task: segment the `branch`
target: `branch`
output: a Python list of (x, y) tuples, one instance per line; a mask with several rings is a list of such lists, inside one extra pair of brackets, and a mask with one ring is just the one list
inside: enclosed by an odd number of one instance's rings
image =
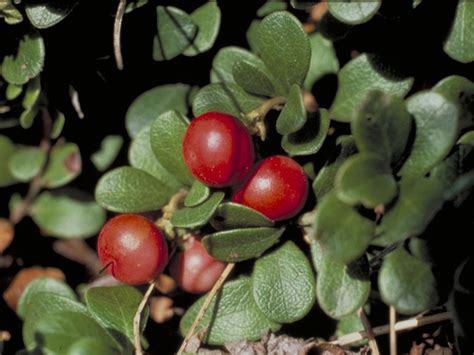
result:
[(119, 0), (119, 3), (116, 14), (114, 24), (113, 38), (114, 52), (117, 68), (122, 71), (123, 68), (123, 60), (121, 50), (121, 31), (123, 19), (126, 7), (126, 0)]
[(380, 352), (377, 343), (375, 339), (375, 335), (368, 319), (362, 307), (357, 312), (360, 319), (363, 324), (365, 331), (367, 335), (370, 349), (371, 349), (372, 355), (380, 355)]
[(216, 282), (211, 290), (208, 294), (199, 312), (195, 319), (177, 353), (177, 355), (181, 355), (185, 350), (190, 339), (194, 334), (195, 330), (203, 318), (214, 297), (219, 291), (226, 279), (233, 269), (236, 263), (229, 263), (224, 270)]
[(397, 337), (395, 329), (396, 319), (396, 311), (394, 307), (390, 305), (389, 310), (389, 324), (390, 344), (390, 355), (396, 355), (397, 353)]
[(155, 286), (154, 287), (154, 282), (151, 282), (139, 305), (136, 313), (133, 320), (133, 327), (134, 341), (135, 355), (143, 355), (141, 344), (141, 334), (140, 329), (141, 319), (141, 315)]
[[(396, 332), (401, 332), (406, 331), (430, 324), (446, 321), (451, 319), (451, 316), (449, 312), (445, 312), (430, 316), (422, 317), (416, 317), (395, 323), (394, 328)], [(344, 335), (335, 340), (329, 343), (336, 345), (343, 346), (352, 344), (368, 338), (366, 331), (356, 332)], [(390, 329), (390, 325), (385, 325), (381, 326), (372, 328), (373, 334), (376, 336), (385, 335), (389, 333)]]

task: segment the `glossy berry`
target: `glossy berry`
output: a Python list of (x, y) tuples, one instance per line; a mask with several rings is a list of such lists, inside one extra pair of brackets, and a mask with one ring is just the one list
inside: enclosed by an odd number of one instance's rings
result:
[(98, 243), (97, 247), (100, 261), (112, 276), (121, 281), (128, 284), (137, 285), (146, 283), (154, 279), (162, 272), (168, 261), (168, 251), (166, 241), (159, 229), (149, 220), (139, 215), (129, 214), (123, 214), (115, 217), (110, 220), (103, 226), (98, 239)]
[(216, 112), (210, 112), (199, 116), (192, 120), (185, 133), (183, 140), (182, 152), (185, 163), (195, 178), (205, 184), (214, 187), (222, 187), (234, 185), (244, 179), (252, 165), (254, 158), (254, 149), (252, 139), (244, 125), (237, 119), (227, 114)]
[(285, 156), (273, 156), (259, 162), (246, 182), (234, 195), (232, 200), (237, 203), (243, 204), (260, 212), (269, 218), (275, 220), (282, 220), (290, 218), (299, 213), (306, 201), (308, 190), (308, 181), (302, 168), (297, 162), (290, 158)]
[(190, 293), (204, 293), (210, 290), (225, 268), (226, 264), (216, 260), (208, 254), (198, 237), (192, 235), (186, 242), (185, 249), (176, 255), (171, 262), (170, 271), (171, 275), (182, 289)]

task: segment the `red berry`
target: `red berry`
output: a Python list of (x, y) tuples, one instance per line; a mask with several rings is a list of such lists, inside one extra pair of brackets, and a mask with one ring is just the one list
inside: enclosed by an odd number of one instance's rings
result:
[(134, 285), (143, 284), (153, 280), (162, 272), (168, 261), (168, 251), (166, 241), (159, 229), (149, 220), (139, 215), (129, 214), (123, 214), (115, 217), (110, 220), (103, 226), (98, 239), (98, 243), (97, 247), (100, 261), (112, 276), (125, 283)]
[(269, 218), (275, 220), (282, 220), (290, 218), (299, 213), (306, 201), (308, 190), (308, 182), (302, 167), (295, 161), (289, 157), (281, 156), (273, 156), (259, 162), (246, 182), (235, 194), (232, 199), (234, 202), (242, 204), (252, 208), (260, 212)]
[(241, 181), (247, 174), (254, 160), (254, 149), (252, 139), (244, 125), (237, 119), (227, 114), (216, 112), (210, 112), (199, 116), (192, 120), (185, 133), (183, 140), (183, 147), (182, 151), (184, 160), (194, 177), (206, 185), (217, 187), (231, 186)]
[(190, 293), (204, 293), (210, 290), (225, 268), (226, 264), (216, 260), (210, 255), (209, 255), (198, 237), (192, 235), (186, 242), (185, 249), (176, 255), (171, 262), (170, 269), (171, 276), (176, 280), (180, 288)]

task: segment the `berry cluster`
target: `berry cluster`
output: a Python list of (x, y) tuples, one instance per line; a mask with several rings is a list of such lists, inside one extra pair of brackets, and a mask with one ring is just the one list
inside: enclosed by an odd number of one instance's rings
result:
[[(232, 201), (256, 210), (273, 220), (280, 221), (293, 217), (299, 213), (305, 204), (308, 192), (308, 182), (302, 167), (291, 158), (279, 155), (271, 156), (254, 164), (255, 152), (253, 141), (245, 126), (237, 119), (227, 114), (216, 112), (210, 112), (195, 118), (188, 127), (183, 138), (182, 153), (185, 163), (194, 177), (199, 181), (213, 188), (231, 187), (233, 192)], [(154, 280), (164, 269), (168, 261), (168, 254), (166, 240), (161, 232), (150, 220), (138, 215), (126, 214), (117, 216), (108, 221), (101, 230), (98, 241), (99, 258), (106, 269), (117, 279), (127, 284), (142, 284)], [(202, 245), (199, 236), (193, 235), (187, 238), (182, 249), (171, 262), (170, 269), (171, 274), (181, 288), (189, 293), (205, 293), (211, 288), (226, 266), (210, 256)]]

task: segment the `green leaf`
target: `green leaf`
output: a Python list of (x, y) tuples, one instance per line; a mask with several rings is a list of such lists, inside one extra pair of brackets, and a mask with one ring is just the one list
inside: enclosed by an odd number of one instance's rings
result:
[(6, 89), (5, 92), (5, 96), (7, 99), (7, 100), (11, 101), (15, 100), (18, 96), (20, 96), (23, 91), (23, 86), (21, 85), (12, 84), (8, 84)]
[(194, 11), (190, 16), (193, 23), (197, 25), (197, 34), (192, 44), (182, 53), (187, 56), (193, 56), (207, 51), (212, 48), (218, 35), (221, 21), (221, 12), (216, 1), (209, 1)]
[(0, 134), (0, 187), (8, 186), (16, 182), (16, 180), (12, 174), (9, 167), (9, 162), (12, 157), (15, 154), (16, 150), (15, 146), (11, 140), (6, 136)]
[(323, 311), (331, 317), (335, 319), (340, 319), (351, 314), (364, 305), (368, 298), (370, 291), (369, 266), (366, 255), (346, 265), (323, 253), (322, 249), (314, 239), (311, 243), (311, 251), (313, 255), (313, 259), (320, 259), (315, 265), (317, 270), (316, 290), (318, 302)]
[(65, 121), (65, 117), (63, 113), (59, 111), (56, 111), (55, 115), (55, 119), (51, 129), (50, 137), (53, 139), (57, 139), (60, 135), (61, 134), (64, 127)]
[(214, 192), (206, 201), (201, 204), (194, 207), (185, 207), (179, 210), (174, 213), (171, 219), (171, 223), (176, 227), (189, 228), (194, 228), (199, 227), (204, 225), (211, 219), (215, 212), (218, 206), (222, 201), (225, 195), (223, 192)]
[(25, 318), (26, 311), (30, 303), (35, 299), (37, 295), (44, 292), (51, 293), (67, 298), (74, 301), (77, 301), (77, 298), (73, 290), (64, 282), (48, 277), (43, 277), (35, 279), (29, 283), (22, 293), (17, 305), (16, 312), (23, 321)]
[(264, 17), (274, 12), (278, 11), (282, 11), (287, 9), (287, 4), (285, 1), (279, 0), (267, 0), (264, 5), (261, 6), (257, 11), (257, 16), (260, 17)]
[(21, 114), (19, 120), (22, 127), (22, 128), (27, 129), (31, 127), (39, 111), (38, 107), (36, 105), (32, 107), (25, 109)]
[(116, 347), (112, 346), (106, 341), (104, 339), (100, 339), (96, 337), (84, 337), (74, 342), (68, 349), (67, 355), (89, 355), (93, 354), (108, 355), (119, 355), (121, 352)]
[(258, 259), (255, 264), (251, 279), (253, 295), (255, 302), (264, 315), (273, 321), (279, 323), (292, 323), (301, 319), (309, 312), (314, 304), (316, 297), (315, 279), (309, 262), (304, 254), (292, 241), (288, 241), (276, 250), (269, 254)]
[[(10, 25), (14, 25), (23, 22), (23, 17), (19, 10), (11, 3), (11, 0), (7, 0), (6, 2), (4, 1), (3, 0), (0, 6), (0, 17), (3, 17), (6, 23)], [(0, 349), (1, 347), (1, 342), (0, 344)]]
[(276, 243), (284, 232), (284, 228), (277, 229), (271, 228), (260, 227), (258, 228), (248, 228), (227, 230), (207, 235), (202, 239), (202, 243), (210, 255), (219, 260), (227, 262), (237, 262), (259, 257), (264, 252)]
[(409, 98), (407, 102), (407, 106), (408, 110), (414, 117), (416, 125), (416, 135), (412, 150), (399, 173), (402, 177), (415, 176), (423, 176), (428, 172), (447, 155), (455, 143), (459, 130), (459, 111), (457, 107), (443, 96), (439, 94), (431, 92), (421, 92)]
[(364, 0), (352, 0), (346, 1), (332, 0), (328, 0), (328, 8), (331, 14), (335, 17), (340, 21), (349, 24), (354, 25), (363, 23), (368, 21), (376, 14), (379, 9), (381, 5), (381, 0), (374, 0), (370, 1)]
[[(116, 332), (125, 335), (133, 345), (133, 319), (143, 296), (136, 288), (126, 285), (120, 285), (111, 287), (97, 287), (89, 288), (85, 294), (85, 301), (89, 311), (99, 322), (99, 323), (109, 331)], [(146, 311), (142, 317), (143, 324), (145, 324), (148, 316)]]
[(233, 77), (236, 83), (240, 85), (244, 90), (252, 94), (267, 96), (274, 96), (275, 90), (271, 80), (271, 76), (262, 61), (252, 61), (240, 60), (242, 61), (237, 61), (233, 67)]
[(213, 227), (218, 230), (239, 228), (252, 227), (273, 227), (274, 222), (259, 212), (253, 209), (243, 205), (231, 202), (221, 203), (218, 208), (211, 223)]
[(51, 27), (55, 25), (64, 19), (74, 8), (78, 3), (73, 1), (52, 0), (47, 2), (43, 1), (38, 3), (31, 3), (25, 4), (25, 10), (28, 18), (33, 26), (40, 29), (43, 29)]
[(468, 63), (474, 61), (474, 7), (473, 3), (467, 0), (459, 0), (457, 5), (455, 17), (449, 35), (448, 35), (444, 45), (444, 51), (453, 59), (463, 63)]
[(100, 150), (96, 152), (91, 155), (91, 160), (97, 169), (102, 172), (106, 170), (114, 161), (117, 157), (123, 144), (123, 138), (118, 135), (108, 135), (102, 140)]
[(98, 182), (95, 192), (96, 201), (105, 208), (111, 211), (126, 213), (124, 212), (136, 213), (150, 211), (159, 209), (165, 204), (171, 196), (172, 191), (158, 180), (144, 171), (130, 167), (122, 167), (113, 170), (104, 175)]
[(45, 187), (51, 188), (55, 188), (66, 185), (77, 177), (80, 173), (82, 169), (82, 163), (79, 148), (75, 143), (65, 143), (63, 144), (56, 144), (51, 150), (48, 163), (45, 171), (42, 177), (42, 182)]
[(238, 85), (233, 83), (215, 83), (203, 87), (197, 94), (193, 103), (193, 112), (195, 116), (197, 116), (207, 112), (216, 111), (230, 114), (235, 117), (240, 118), (243, 113), (247, 113), (259, 107), (264, 101), (264, 99), (247, 93)]
[(322, 199), (324, 195), (331, 191), (334, 187), (334, 182), (336, 174), (339, 168), (347, 158), (357, 152), (354, 140), (352, 136), (342, 136), (338, 138), (336, 149), (331, 154), (326, 164), (319, 171), (313, 183), (313, 190), (318, 200)]
[(182, 157), (182, 141), (187, 127), (189, 123), (188, 119), (183, 115), (178, 112), (172, 111), (168, 111), (157, 117), (153, 122), (150, 133), (150, 140), (151, 146), (156, 158), (163, 167), (172, 174), (175, 178), (185, 185), (190, 186), (194, 180)]
[(133, 11), (142, 7), (148, 4), (149, 0), (132, 0), (128, 2), (127, 5), (125, 12), (126, 14), (129, 13), (133, 12)]
[(128, 155), (130, 164), (131, 166), (144, 171), (153, 176), (165, 185), (171, 190), (170, 193), (175, 193), (184, 185), (162, 166), (155, 156), (151, 147), (150, 136), (151, 126), (146, 126), (138, 133), (132, 141), (130, 146)]
[(461, 144), (474, 146), (474, 131), (471, 131), (467, 132), (458, 139), (457, 143), (458, 145)]
[(377, 153), (389, 162), (396, 163), (402, 156), (407, 145), (412, 125), (412, 119), (406, 108), (403, 100), (398, 97), (385, 94), (379, 91), (374, 91), (369, 93), (366, 100), (354, 118), (351, 124), (351, 130), (355, 140), (357, 147), (360, 152), (364, 152)]
[(308, 115), (308, 118), (302, 128), (297, 132), (286, 135), (282, 138), (281, 145), (286, 152), (291, 155), (311, 155), (317, 153), (322, 146), (327, 136), (330, 124), (330, 120), (328, 111), (324, 109), (320, 109), (317, 114)]
[(80, 303), (70, 297), (70, 295), (66, 296), (61, 295), (51, 292), (37, 292), (28, 304), (25, 311), (24, 316), (25, 321), (23, 325), (23, 341), (27, 350), (32, 350), (41, 344), (37, 343), (39, 339), (37, 334), (38, 332), (38, 324), (47, 317), (47, 315), (56, 313), (60, 311), (65, 311), (80, 312), (87, 315), (87, 309)]
[[(352, 313), (352, 314), (342, 317), (337, 323), (335, 334), (338, 338), (352, 333), (359, 332), (363, 332), (365, 329), (361, 320), (357, 313)], [(368, 340), (364, 339), (356, 343), (351, 344), (351, 347), (357, 347), (363, 346), (368, 344)]]
[[(220, 345), (226, 342), (243, 340), (252, 341), (260, 339), (260, 337), (269, 332), (276, 332), (280, 327), (280, 325), (271, 321), (261, 313), (254, 301), (252, 295), (250, 278), (247, 277), (226, 283), (221, 291), (215, 296), (203, 318), (196, 330), (198, 332), (204, 328), (208, 328), (203, 340), (206, 343), (211, 344)], [(182, 336), (186, 335), (201, 307), (206, 296), (203, 296), (195, 303), (190, 307), (181, 320), (180, 325), (180, 329)]]
[(10, 172), (12, 176), (19, 181), (24, 182), (28, 182), (40, 172), (44, 165), (46, 161), (46, 153), (42, 149), (34, 147), (27, 147), (18, 149), (10, 158), (9, 163)]
[(341, 201), (334, 192), (330, 192), (319, 203), (316, 215), (314, 227), (314, 236), (329, 257), (346, 264), (355, 260), (365, 253), (366, 249), (375, 235), (375, 223), (359, 214), (355, 209)]
[(435, 180), (431, 180), (423, 177), (423, 178), (402, 179), (399, 186), (399, 197), (396, 203), (384, 216), (381, 223), (377, 228), (377, 232), (378, 238), (374, 240), (374, 244), (378, 245), (387, 246), (410, 237), (416, 236), (422, 233), (430, 222), (441, 208), (443, 203), (443, 196), (442, 185)]
[(355, 116), (358, 109), (362, 104), (370, 91), (379, 90), (387, 94), (403, 97), (408, 93), (413, 84), (413, 78), (403, 78), (398, 76), (392, 69), (381, 63), (379, 59), (373, 55), (367, 54), (362, 54), (347, 63), (340, 71), (338, 75), (339, 80), (339, 84), (336, 96), (330, 110), (335, 121), (350, 122)]
[(37, 225), (48, 235), (60, 238), (68, 239), (85, 238), (93, 236), (97, 234), (104, 223), (106, 218), (106, 212), (92, 200), (76, 199), (65, 194), (57, 195), (47, 192), (43, 192), (35, 201), (32, 206), (30, 212), (31, 216)]
[(311, 48), (311, 59), (308, 73), (304, 82), (304, 88), (307, 90), (311, 90), (315, 82), (322, 78), (324, 76), (330, 74), (336, 74), (339, 70), (339, 62), (334, 48), (332, 42), (324, 37), (321, 33), (317, 32), (310, 35), (309, 37)]
[(119, 352), (118, 344), (114, 340), (93, 318), (83, 313), (71, 311), (64, 310), (57, 312), (52, 312), (45, 315), (38, 323), (36, 329), (36, 336), (40, 341), (37, 346), (45, 353), (62, 354), (67, 349), (79, 340), (86, 337), (96, 339), (107, 349), (114, 348)]
[(430, 180), (435, 180), (441, 185), (441, 189), (444, 190), (444, 194), (446, 197), (446, 191), (449, 191), (454, 185), (457, 179), (464, 173), (468, 172), (468, 170), (472, 169), (472, 163), (474, 160), (474, 148), (469, 145), (461, 145), (456, 147), (450, 155), (432, 169), (429, 176)]
[(306, 115), (301, 88), (297, 85), (293, 85), (290, 90), (287, 100), (284, 107), (279, 116), (276, 123), (276, 128), (277, 132), (281, 135), (286, 135), (297, 131), (302, 128), (306, 121)]
[(157, 61), (169, 60), (179, 55), (185, 51), (193, 41), (197, 32), (197, 27), (190, 16), (185, 12), (179, 8), (168, 6), (169, 7), (159, 6), (156, 8), (157, 14), (157, 34), (154, 38), (153, 47), (153, 59)]
[(264, 18), (258, 26), (255, 41), (258, 52), (274, 79), (274, 84), (276, 91), (279, 95), (286, 95), (290, 90), (291, 86), (295, 84), (302, 85), (308, 71), (311, 55), (311, 47), (307, 36), (297, 18), (289, 13), (283, 11), (279, 11), (271, 14)]
[(372, 209), (380, 205), (385, 205), (394, 199), (398, 192), (397, 183), (392, 175), (392, 171), (388, 162), (375, 153), (359, 153), (349, 158), (345, 161), (337, 172), (335, 184), (337, 193), (340, 200), (351, 205), (361, 204), (367, 208)]
[(436, 84), (432, 89), (432, 91), (439, 93), (452, 102), (457, 105), (460, 112), (459, 122), (460, 130), (474, 126), (474, 83), (467, 78), (455, 75), (453, 75), (445, 78)]
[(9, 83), (18, 85), (22, 85), (26, 83), (31, 79), (37, 76), (41, 71), (44, 64), (45, 50), (42, 37), (37, 33), (25, 35), (20, 41), (16, 56), (9, 55), (4, 57), (2, 65), (2, 74), (5, 80)]
[(249, 47), (254, 53), (259, 54), (258, 42), (257, 37), (259, 36), (258, 32), (258, 27), (262, 21), (262, 20), (258, 19), (254, 19), (251, 23), (246, 33), (246, 37), (247, 41)]
[(187, 207), (193, 207), (198, 205), (202, 203), (208, 199), (211, 193), (210, 188), (200, 182), (196, 180), (191, 187), (185, 199), (184, 204)]
[(220, 82), (231, 83), (235, 82), (233, 75), (233, 68), (236, 63), (242, 61), (250, 62), (256, 65), (262, 61), (256, 56), (256, 55), (245, 49), (238, 47), (232, 46), (228, 46), (230, 47), (225, 47), (219, 50), (215, 56), (212, 63), (212, 67), (210, 75), (210, 79), (211, 83), (216, 83)]
[(19, 119), (15, 118), (6, 118), (0, 117), (0, 129), (4, 129), (11, 128), (18, 126), (20, 124)]
[(143, 128), (150, 125), (156, 117), (170, 110), (174, 110), (185, 115), (188, 110), (187, 98), (190, 91), (190, 86), (179, 83), (159, 86), (145, 92), (135, 99), (130, 106), (126, 114), (125, 120), (125, 124), (130, 137), (134, 138)]
[(436, 288), (436, 281), (431, 271), (430, 266), (410, 255), (407, 251), (400, 247), (385, 257), (385, 258), (379, 273), (378, 282), (380, 292), (382, 299), (386, 304), (394, 306), (398, 313), (408, 315), (419, 313), (427, 310), (436, 305), (438, 298), (438, 294)]

